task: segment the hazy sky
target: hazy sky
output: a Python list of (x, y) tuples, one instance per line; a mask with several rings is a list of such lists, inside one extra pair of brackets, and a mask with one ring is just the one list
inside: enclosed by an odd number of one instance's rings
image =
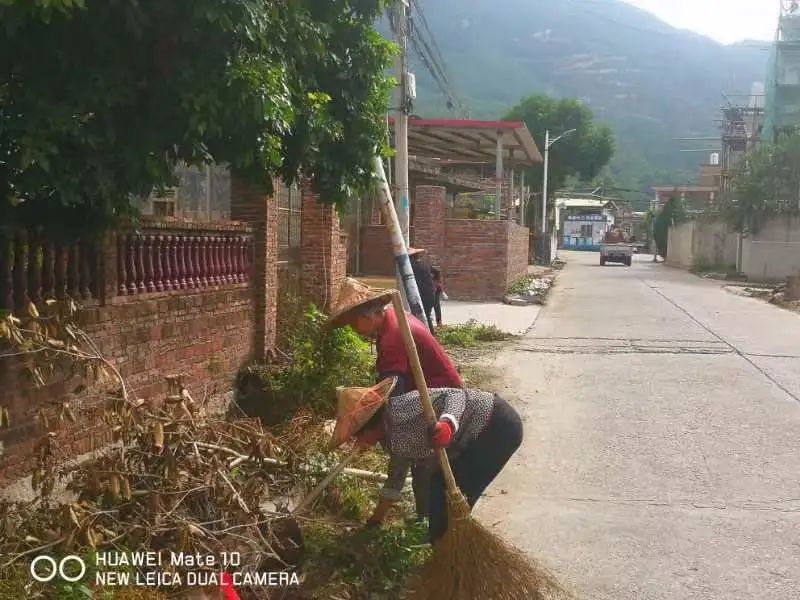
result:
[(724, 43), (729, 43), (745, 39), (773, 40), (780, 5), (778, 0), (624, 0), (656, 15), (671, 25), (701, 33)]

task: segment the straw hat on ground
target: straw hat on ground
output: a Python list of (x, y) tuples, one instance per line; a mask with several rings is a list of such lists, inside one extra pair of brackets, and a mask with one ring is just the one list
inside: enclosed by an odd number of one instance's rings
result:
[(386, 402), (397, 381), (397, 377), (390, 377), (371, 387), (341, 387), (336, 389), (337, 401), (337, 419), (330, 444), (331, 448), (339, 447), (348, 440), (364, 426)]
[(324, 325), (330, 329), (347, 325), (352, 318), (355, 310), (370, 303), (380, 303), (387, 304), (391, 301), (393, 290), (373, 288), (352, 278), (346, 278), (340, 288), (337, 300), (331, 314)]

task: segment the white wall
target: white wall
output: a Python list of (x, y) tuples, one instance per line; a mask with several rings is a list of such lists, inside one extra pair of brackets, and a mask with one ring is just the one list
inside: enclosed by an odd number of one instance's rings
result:
[(694, 266), (701, 266), (720, 269), (732, 270), (736, 268), (737, 246), (737, 234), (729, 228), (725, 222), (716, 222), (698, 221), (695, 225), (692, 250), (694, 257)]
[(729, 229), (724, 222), (690, 221), (670, 228), (669, 233), (667, 263), (673, 266), (688, 269), (699, 267), (724, 270), (736, 268), (737, 244), (737, 234)]
[(668, 241), (666, 262), (668, 265), (688, 269), (694, 265), (693, 242), (695, 227), (695, 222), (687, 222), (679, 225), (670, 227), (668, 234)]
[(740, 271), (753, 281), (784, 281), (788, 276), (800, 273), (800, 216), (784, 216), (771, 218), (756, 234), (742, 239), (742, 251)]

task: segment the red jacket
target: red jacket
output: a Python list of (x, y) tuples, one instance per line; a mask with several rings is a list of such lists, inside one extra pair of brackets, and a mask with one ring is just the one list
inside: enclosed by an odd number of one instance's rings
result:
[(233, 586), (233, 580), (231, 575), (227, 572), (222, 572), (221, 576), (221, 580), (220, 587), (224, 600), (241, 600), (238, 594)]

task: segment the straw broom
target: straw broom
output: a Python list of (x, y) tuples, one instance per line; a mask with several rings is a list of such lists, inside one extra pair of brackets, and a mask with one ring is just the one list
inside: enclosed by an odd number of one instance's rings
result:
[[(530, 561), (518, 550), (509, 545), (471, 516), (469, 504), (457, 486), (445, 449), (439, 448), (437, 453), (447, 490), (448, 529), (435, 545), (433, 556), (412, 583), (409, 598), (413, 600), (562, 600), (574, 598), (545, 568)], [(425, 417), (432, 425), (437, 419), (428, 392), (417, 351), (400, 296), (396, 291), (393, 302)]]

